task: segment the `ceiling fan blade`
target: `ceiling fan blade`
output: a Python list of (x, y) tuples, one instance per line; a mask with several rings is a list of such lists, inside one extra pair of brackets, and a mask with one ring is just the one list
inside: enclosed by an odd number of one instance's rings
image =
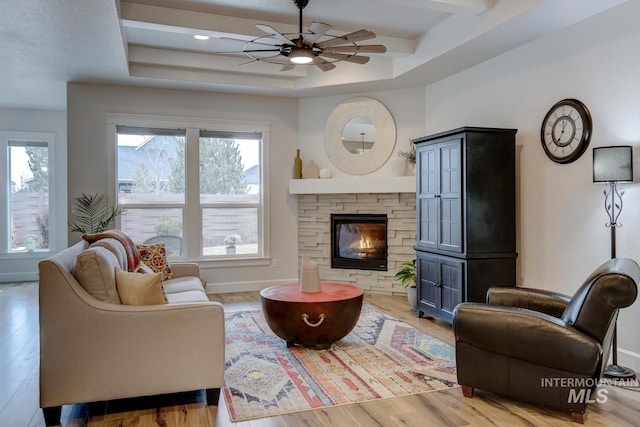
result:
[(251, 50), (231, 51), (217, 51), (212, 53), (219, 54), (241, 54), (246, 53), (267, 52), (280, 52), (280, 49), (255, 49)]
[(273, 40), (274, 43), (266, 43), (269, 39), (265, 37), (260, 37), (261, 42), (250, 40), (241, 39), (226, 37), (220, 37), (221, 40), (225, 40), (241, 42), (247, 44), (252, 44), (270, 46), (275, 47), (280, 45), (279, 41)]
[(279, 55), (274, 55), (263, 58), (255, 58), (249, 61), (238, 64), (240, 65), (246, 65), (251, 64), (262, 61), (277, 57), (281, 56), (278, 54)]
[(344, 46), (337, 46), (329, 47), (323, 50), (324, 52), (345, 53), (386, 53), (386, 47), (382, 45), (346, 45)]
[(287, 39), (284, 35), (280, 33), (269, 25), (261, 24), (256, 24), (256, 27), (262, 31), (268, 34), (273, 36), (283, 43), (287, 45), (296, 45), (291, 40)]
[(291, 70), (295, 68), (295, 64), (289, 63), (290, 64), (286, 64), (279, 70), (282, 71), (287, 71)]
[(314, 61), (314, 65), (315, 65), (323, 71), (329, 71), (335, 68), (336, 66), (332, 63), (325, 60), (319, 57), (316, 57)]
[(347, 42), (355, 42), (359, 41), (368, 40), (376, 37), (375, 33), (368, 30), (362, 29), (346, 35), (342, 36), (335, 37), (326, 41), (317, 44), (318, 47), (322, 48), (334, 46), (343, 44)]
[(360, 64), (365, 64), (369, 62), (370, 58), (366, 56), (347, 55), (345, 54), (335, 53), (323, 51), (322, 55), (333, 59)]
[(323, 36), (326, 32), (332, 28), (332, 26), (328, 24), (319, 22), (314, 22), (310, 25), (309, 30), (310, 34), (303, 34), (303, 43), (307, 45), (312, 45)]

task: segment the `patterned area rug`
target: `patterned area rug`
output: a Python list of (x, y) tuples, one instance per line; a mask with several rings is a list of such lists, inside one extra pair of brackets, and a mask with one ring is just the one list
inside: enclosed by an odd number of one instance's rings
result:
[(358, 323), (352, 332), (326, 350), (317, 350), (298, 346), (287, 349), (286, 343), (271, 332), (260, 310), (226, 313), (226, 345), (225, 385), (223, 392), (232, 422), (333, 406), (457, 387), (454, 349), (441, 341), (365, 303)]

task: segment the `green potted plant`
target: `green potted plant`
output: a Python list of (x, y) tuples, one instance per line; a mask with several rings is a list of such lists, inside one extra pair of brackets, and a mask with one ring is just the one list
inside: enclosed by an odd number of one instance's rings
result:
[(230, 234), (225, 237), (224, 242), (227, 255), (228, 254), (235, 254), (236, 250), (236, 245), (241, 243), (241, 236), (237, 234)]
[(399, 156), (405, 160), (411, 172), (411, 174), (415, 174), (416, 156), (416, 152), (415, 145), (410, 141), (409, 143), (410, 147), (408, 151), (399, 151)]
[(403, 263), (395, 270), (394, 280), (399, 281), (401, 285), (407, 289), (407, 297), (412, 311), (415, 311), (417, 307), (417, 298), (416, 275), (416, 259), (411, 260), (413, 261)]
[(99, 233), (114, 227), (116, 218), (124, 213), (124, 209), (109, 207), (103, 195), (99, 194), (87, 195), (83, 193), (80, 197), (76, 198), (72, 211), (74, 219), (68, 223), (71, 231), (92, 234)]

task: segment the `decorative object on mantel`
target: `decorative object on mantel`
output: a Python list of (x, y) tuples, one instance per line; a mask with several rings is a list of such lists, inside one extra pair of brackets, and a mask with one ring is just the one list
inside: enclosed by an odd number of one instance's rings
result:
[(316, 293), (321, 292), (320, 278), (318, 266), (316, 262), (312, 261), (308, 255), (303, 255), (302, 257), (300, 279), (300, 292), (307, 293)]
[[(605, 209), (609, 218), (609, 222), (605, 224), (611, 231), (611, 259), (616, 258), (616, 229), (623, 225), (617, 221), (623, 207), (622, 198), (624, 191), (617, 186), (617, 182), (633, 182), (633, 158), (631, 146), (610, 146), (593, 148), (593, 182), (604, 183), (608, 186), (604, 189)], [(636, 374), (631, 368), (618, 365), (617, 360), (617, 328), (615, 326), (612, 347), (612, 364), (605, 366), (604, 376), (612, 378), (635, 378)]]
[(319, 170), (319, 174), (320, 178), (326, 179), (327, 178), (331, 178), (332, 174), (330, 169), (326, 168), (322, 168)]
[(314, 162), (310, 161), (304, 165), (302, 169), (302, 178), (307, 179), (315, 179), (319, 178), (319, 173), (320, 169), (318, 165)]
[(399, 151), (399, 156), (405, 159), (408, 163), (413, 164), (415, 165), (416, 161), (416, 151), (415, 146), (410, 140), (410, 146), (409, 151), (405, 152), (406, 151)]
[[(388, 109), (377, 100), (369, 97), (356, 97), (347, 100), (338, 105), (330, 115), (325, 128), (324, 144), (326, 153), (331, 162), (340, 170), (353, 175), (362, 175), (370, 173), (383, 166), (392, 153), (396, 143), (396, 127), (392, 116)], [(348, 150), (345, 144), (344, 139), (353, 139), (354, 133), (362, 138), (362, 149), (356, 152)], [(365, 136), (369, 137), (375, 135), (375, 141), (364, 141)]]
[(293, 175), (294, 179), (301, 179), (302, 177), (302, 160), (300, 156), (300, 149), (295, 150), (297, 151), (296, 156), (294, 160), (294, 170)]

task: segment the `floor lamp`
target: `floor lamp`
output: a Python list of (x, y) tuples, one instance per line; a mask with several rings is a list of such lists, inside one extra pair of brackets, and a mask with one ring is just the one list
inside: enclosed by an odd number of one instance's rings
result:
[[(625, 192), (616, 186), (618, 182), (633, 182), (633, 163), (631, 146), (610, 146), (593, 148), (593, 182), (605, 182), (609, 186), (604, 190), (605, 208), (610, 221), (605, 225), (611, 229), (611, 258), (616, 258), (616, 228), (622, 227), (618, 220), (622, 208), (622, 196)], [(617, 365), (617, 325), (614, 330), (613, 343), (613, 363), (605, 368), (604, 376), (612, 378), (628, 378), (635, 377), (635, 373), (632, 369)]]

